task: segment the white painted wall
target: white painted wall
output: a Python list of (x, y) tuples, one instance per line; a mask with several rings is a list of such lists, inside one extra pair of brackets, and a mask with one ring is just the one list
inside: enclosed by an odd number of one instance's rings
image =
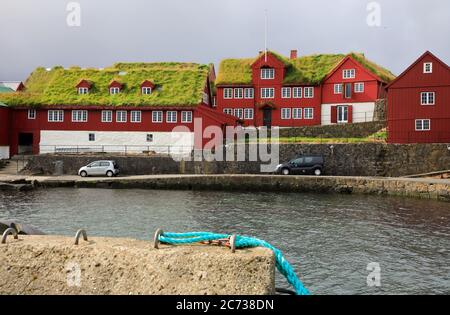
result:
[(10, 147), (8, 146), (0, 146), (0, 159), (9, 159), (10, 157)]
[(353, 106), (353, 122), (356, 123), (361, 122), (372, 121), (374, 116), (375, 102), (370, 102), (366, 103), (348, 103), (326, 104), (322, 104), (321, 123), (323, 125), (331, 125), (331, 106), (349, 105)]
[[(78, 131), (50, 131), (42, 130), (40, 137), (40, 153), (54, 153), (56, 148), (58, 152), (64, 152), (65, 149), (68, 153), (77, 149), (81, 152), (89, 152), (93, 151), (104, 152), (124, 152), (127, 145), (127, 153), (141, 153), (148, 150), (160, 153), (168, 153), (169, 148), (171, 154), (184, 154), (192, 151), (194, 144), (194, 133), (190, 132), (112, 132)], [(153, 142), (147, 142), (147, 134), (153, 134)], [(95, 141), (89, 141), (89, 133), (95, 134)]]

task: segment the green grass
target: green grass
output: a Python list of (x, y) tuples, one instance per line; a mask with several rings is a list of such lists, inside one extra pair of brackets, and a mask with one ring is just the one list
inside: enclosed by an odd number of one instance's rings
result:
[[(87, 69), (83, 70), (78, 67), (73, 67), (66, 69), (57, 66), (48, 72), (43, 68), (38, 68), (33, 72), (25, 83), (27, 88), (25, 92), (5, 94), (0, 95), (0, 100), (10, 106), (72, 105), (100, 105), (119, 106), (123, 105), (140, 106), (191, 106), (198, 105), (201, 101), (208, 73), (208, 66), (195, 64), (173, 63), (119, 63), (103, 70), (93, 69)], [(78, 95), (75, 86), (83, 79), (94, 82), (88, 95)], [(141, 95), (140, 85), (145, 80), (150, 80), (157, 86), (151, 95)], [(119, 95), (109, 95), (109, 85), (112, 80), (117, 80), (123, 84), (123, 89)]]
[[(322, 82), (325, 77), (348, 55), (341, 54), (319, 54), (301, 57), (294, 60), (290, 60), (274, 52), (270, 52), (286, 65), (286, 74), (284, 80), (284, 84), (309, 84), (316, 85)], [(238, 84), (252, 84), (252, 71), (251, 66), (260, 56), (256, 58), (238, 59), (224, 59), (220, 64), (216, 82), (217, 85)], [(384, 81), (388, 82), (392, 81), (395, 77), (390, 71), (365, 58), (363, 54), (359, 53), (349, 53), (350, 56)]]

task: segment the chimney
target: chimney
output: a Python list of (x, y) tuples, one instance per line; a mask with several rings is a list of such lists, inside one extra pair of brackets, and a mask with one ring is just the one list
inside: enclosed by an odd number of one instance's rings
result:
[(291, 60), (296, 59), (297, 59), (298, 55), (298, 54), (297, 50), (291, 50), (290, 54), (290, 58)]

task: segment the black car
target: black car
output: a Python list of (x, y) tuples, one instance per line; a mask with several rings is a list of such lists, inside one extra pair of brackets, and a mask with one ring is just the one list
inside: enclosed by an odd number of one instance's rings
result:
[(324, 160), (323, 156), (304, 155), (283, 164), (280, 164), (277, 168), (277, 172), (283, 175), (287, 175), (294, 174), (298, 175), (301, 174), (311, 174), (321, 176), (324, 164)]

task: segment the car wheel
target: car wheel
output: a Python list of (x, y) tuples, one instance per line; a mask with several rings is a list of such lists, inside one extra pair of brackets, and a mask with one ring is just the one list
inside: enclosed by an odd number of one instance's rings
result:
[(316, 169), (315, 168), (314, 173), (316, 176), (320, 176), (322, 173), (321, 169)]
[(289, 175), (290, 174), (290, 170), (286, 168), (285, 167), (282, 171), (282, 174), (285, 175)]
[(109, 177), (113, 177), (114, 175), (115, 174), (111, 171), (109, 171), (105, 174)]
[(80, 176), (83, 177), (87, 177), (87, 172), (86, 171), (82, 171), (81, 173), (80, 171)]

